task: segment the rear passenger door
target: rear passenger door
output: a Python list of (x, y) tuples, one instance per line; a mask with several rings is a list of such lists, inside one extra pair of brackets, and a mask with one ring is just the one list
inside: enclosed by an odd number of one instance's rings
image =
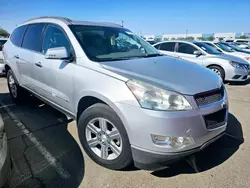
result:
[(203, 56), (198, 56), (193, 53), (196, 51), (200, 51), (199, 49), (192, 45), (187, 43), (182, 42), (178, 42), (177, 46), (176, 55), (181, 58), (189, 61), (194, 62), (200, 65), (202, 65), (203, 61)]
[(21, 77), (23, 85), (24, 86), (33, 91), (35, 89), (34, 86), (34, 74), (32, 70), (35, 59), (35, 55), (40, 53), (40, 46), (41, 38), (45, 24), (41, 23), (37, 23), (39, 24), (32, 24), (28, 26), (24, 35), (21, 47), (19, 50), (17, 63), (18, 67)]
[(35, 77), (37, 85), (37, 92), (48, 100), (57, 105), (64, 110), (71, 112), (73, 111), (72, 101), (73, 85), (73, 71), (75, 66), (75, 62), (63, 59), (46, 59), (45, 56), (46, 53), (49, 48), (64, 47), (74, 56), (73, 48), (66, 34), (62, 28), (53, 24), (49, 24), (46, 28), (44, 32), (43, 39), (41, 46), (41, 53), (36, 55), (35, 59), (34, 72)]
[(167, 55), (174, 57), (176, 57), (175, 48), (176, 43), (174, 42), (164, 42), (163, 44), (162, 42), (158, 48), (161, 53)]

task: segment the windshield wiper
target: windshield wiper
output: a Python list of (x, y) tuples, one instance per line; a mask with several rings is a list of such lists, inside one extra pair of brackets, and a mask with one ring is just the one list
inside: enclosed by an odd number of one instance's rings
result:
[(144, 58), (151, 57), (163, 56), (163, 54), (160, 54), (156, 53), (154, 54), (147, 54), (143, 57), (146, 57)]

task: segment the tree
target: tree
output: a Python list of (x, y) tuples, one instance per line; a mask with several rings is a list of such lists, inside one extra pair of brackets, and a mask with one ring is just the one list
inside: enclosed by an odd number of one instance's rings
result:
[(172, 40), (177, 40), (174, 38), (174, 37), (170, 39)]
[(207, 39), (203, 37), (198, 37), (197, 39), (201, 41), (205, 41)]
[(164, 41), (168, 41), (170, 39), (168, 38), (164, 38)]
[(9, 37), (10, 34), (5, 30), (1, 28), (0, 29), (0, 38), (1, 36), (4, 37)]
[(194, 40), (194, 37), (190, 36), (189, 36), (184, 39), (188, 40)]
[(215, 38), (212, 36), (208, 36), (210, 37), (207, 37), (208, 42), (209, 41), (213, 41)]
[(244, 35), (242, 35), (238, 38), (242, 39), (246, 39), (248, 38)]

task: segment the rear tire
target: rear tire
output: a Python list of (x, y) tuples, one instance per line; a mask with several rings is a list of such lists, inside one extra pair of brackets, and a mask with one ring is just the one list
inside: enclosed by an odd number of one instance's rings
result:
[(224, 69), (218, 66), (214, 65), (209, 67), (207, 67), (216, 73), (217, 75), (221, 77), (224, 82), (225, 78), (225, 73)]
[(9, 91), (9, 92), (11, 96), (14, 101), (14, 102), (19, 103), (25, 102), (24, 101), (24, 100), (28, 95), (28, 91), (27, 91), (21, 87), (20, 86), (18, 83), (16, 78), (12, 70), (10, 68), (7, 73), (7, 83)]
[[(120, 170), (125, 168), (132, 163), (132, 157), (131, 148), (127, 134), (123, 124), (117, 114), (108, 106), (104, 104), (98, 103), (91, 106), (84, 111), (80, 116), (78, 123), (78, 132), (81, 143), (85, 151), (90, 158), (98, 164), (104, 167), (115, 170)], [(102, 131), (105, 129), (101, 127), (107, 127), (106, 131)]]

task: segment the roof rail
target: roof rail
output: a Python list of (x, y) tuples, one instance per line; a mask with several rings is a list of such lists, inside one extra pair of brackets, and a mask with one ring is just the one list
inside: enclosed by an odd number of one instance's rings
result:
[(110, 22), (101, 22), (99, 23), (105, 24), (114, 25), (118, 26), (123, 27), (122, 25), (116, 23)]
[(71, 24), (72, 20), (70, 19), (65, 17), (53, 16), (40, 16), (42, 17), (38, 17), (30, 19), (24, 22), (32, 21), (33, 20), (47, 18), (51, 18), (60, 20), (68, 22), (70, 22)]

